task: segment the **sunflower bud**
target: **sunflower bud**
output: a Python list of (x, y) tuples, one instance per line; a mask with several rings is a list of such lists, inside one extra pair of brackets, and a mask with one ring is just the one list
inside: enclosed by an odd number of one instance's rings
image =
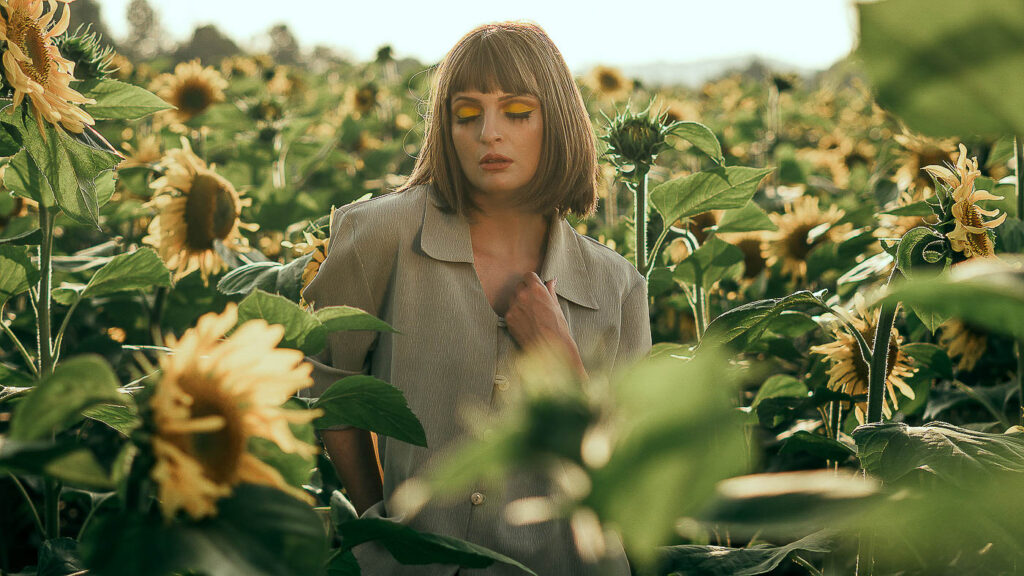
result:
[(642, 176), (648, 172), (658, 154), (668, 146), (666, 138), (677, 126), (678, 122), (666, 122), (664, 112), (652, 114), (649, 106), (641, 112), (632, 112), (628, 103), (624, 110), (611, 119), (605, 118), (608, 123), (607, 133), (600, 137), (608, 144), (607, 155), (622, 177), (632, 180)]
[(113, 63), (115, 53), (111, 46), (101, 43), (101, 35), (91, 31), (91, 24), (77, 26), (73, 34), (55, 37), (54, 41), (62, 56), (74, 63), (75, 79), (82, 80), (99, 79), (104, 78), (117, 70)]

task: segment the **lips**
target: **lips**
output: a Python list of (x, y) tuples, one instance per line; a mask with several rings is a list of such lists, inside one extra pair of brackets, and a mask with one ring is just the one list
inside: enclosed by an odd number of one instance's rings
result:
[(482, 169), (487, 170), (500, 170), (506, 168), (512, 164), (513, 160), (507, 157), (493, 153), (489, 153), (482, 157), (479, 163)]

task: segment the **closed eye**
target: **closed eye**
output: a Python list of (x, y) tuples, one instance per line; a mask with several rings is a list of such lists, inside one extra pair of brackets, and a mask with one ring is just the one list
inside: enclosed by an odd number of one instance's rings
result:
[(455, 111), (455, 118), (458, 123), (467, 123), (472, 121), (479, 117), (482, 113), (480, 108), (473, 106), (464, 105), (458, 107)]
[(528, 119), (532, 113), (536, 108), (522, 102), (513, 102), (504, 107), (504, 111), (507, 117), (514, 119)]

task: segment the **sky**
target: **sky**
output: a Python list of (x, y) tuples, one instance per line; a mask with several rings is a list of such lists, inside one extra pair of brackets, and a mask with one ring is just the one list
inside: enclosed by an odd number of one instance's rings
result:
[[(425, 63), (437, 62), (463, 34), (480, 24), (501, 20), (518, 19), (533, 21), (545, 29), (574, 71), (583, 71), (595, 64), (626, 66), (662, 61), (680, 63), (754, 54), (806, 68), (825, 68), (846, 55), (854, 45), (856, 23), (852, 0), (680, 0), (559, 2), (555, 0), (466, 0), (419, 2), (400, 0), (345, 2), (334, 0), (149, 0), (160, 16), (163, 26), (175, 40), (188, 39), (196, 26), (211, 23), (243, 45), (255, 48), (272, 24), (285, 22), (305, 49), (321, 43), (344, 50), (359, 60), (371, 59), (380, 45), (391, 44), (397, 57), (414, 57)], [(130, 0), (100, 0), (103, 16), (114, 37), (122, 37), (127, 31), (125, 12)]]

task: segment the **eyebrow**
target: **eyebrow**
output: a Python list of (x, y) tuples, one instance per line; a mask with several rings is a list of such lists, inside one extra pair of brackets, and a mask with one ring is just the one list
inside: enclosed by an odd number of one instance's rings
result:
[[(502, 102), (513, 99), (520, 98), (531, 98), (536, 99), (536, 97), (531, 94), (525, 93), (520, 94), (508, 94), (499, 98), (498, 101)], [(464, 100), (476, 103), (480, 103), (480, 100), (478, 99), (466, 96), (457, 96), (452, 100), (453, 104), (461, 100)]]

